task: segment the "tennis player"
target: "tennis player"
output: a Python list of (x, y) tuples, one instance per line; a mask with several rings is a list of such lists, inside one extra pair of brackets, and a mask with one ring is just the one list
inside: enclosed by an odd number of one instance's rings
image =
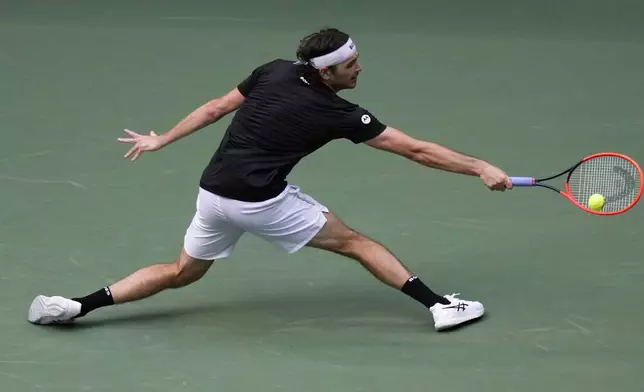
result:
[(377, 279), (424, 305), (432, 315), (436, 331), (457, 326), (484, 315), (484, 306), (479, 302), (460, 299), (455, 295), (440, 295), (434, 292), (382, 245), (349, 227), (326, 207), (288, 181), (287, 176), (300, 160), (333, 140), (342, 139), (399, 155), (427, 167), (477, 177), (491, 190), (504, 190), (511, 187), (510, 179), (502, 170), (482, 160), (461, 154), (437, 144), (412, 138), (400, 130), (384, 124), (369, 111), (338, 96), (338, 91), (355, 88), (361, 68), (355, 43), (347, 34), (336, 29), (326, 28), (303, 38), (297, 50), (297, 61), (278, 59), (259, 66), (234, 89), (198, 108), (165, 133), (139, 134), (125, 129), (128, 136), (117, 140), (132, 145), (124, 157), (135, 161), (145, 152), (159, 150), (221, 119), (232, 111), (236, 112), (217, 150), (202, 174), (193, 220), (186, 231), (182, 250), (174, 262), (147, 266), (116, 282), (84, 297), (36, 296), (28, 311), (28, 321), (37, 324), (68, 323), (102, 307), (144, 299), (164, 290), (183, 287), (201, 279), (215, 261), (228, 257), (243, 234), (250, 233), (266, 240), (288, 253), (294, 253), (306, 246), (326, 250), (356, 260)]

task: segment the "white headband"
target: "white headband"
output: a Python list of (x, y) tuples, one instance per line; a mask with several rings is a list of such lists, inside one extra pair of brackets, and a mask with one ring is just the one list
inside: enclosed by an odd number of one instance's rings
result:
[(310, 62), (313, 67), (319, 69), (323, 67), (327, 67), (339, 64), (345, 61), (351, 57), (356, 51), (356, 47), (350, 37), (347, 42), (343, 46), (332, 52), (325, 55), (310, 59)]

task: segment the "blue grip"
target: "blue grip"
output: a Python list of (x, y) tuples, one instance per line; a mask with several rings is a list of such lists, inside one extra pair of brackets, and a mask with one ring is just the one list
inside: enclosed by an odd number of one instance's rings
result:
[(535, 183), (535, 179), (532, 177), (510, 177), (511, 183), (512, 181), (513, 186), (533, 186)]

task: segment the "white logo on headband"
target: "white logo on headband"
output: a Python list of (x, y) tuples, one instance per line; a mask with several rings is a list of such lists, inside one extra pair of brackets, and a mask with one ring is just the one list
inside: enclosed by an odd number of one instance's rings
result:
[(312, 66), (318, 69), (323, 67), (327, 67), (339, 64), (345, 61), (351, 57), (356, 51), (356, 46), (350, 37), (345, 44), (341, 47), (334, 51), (325, 55), (310, 59)]
[(371, 120), (370, 116), (365, 114), (361, 117), (361, 121), (365, 124), (369, 124)]

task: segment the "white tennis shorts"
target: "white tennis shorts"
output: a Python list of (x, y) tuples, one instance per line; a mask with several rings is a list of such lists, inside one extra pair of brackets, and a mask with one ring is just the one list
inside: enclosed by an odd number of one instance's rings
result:
[(196, 212), (185, 234), (184, 247), (187, 254), (194, 258), (208, 260), (220, 259), (228, 257), (243, 234), (249, 232), (272, 243), (288, 253), (294, 253), (306, 245), (322, 228), (327, 221), (323, 212), (328, 212), (328, 209), (309, 196), (301, 192), (299, 187), (289, 184), (282, 193), (271, 199), (260, 202), (245, 202), (222, 197), (200, 188), (196, 203)]

